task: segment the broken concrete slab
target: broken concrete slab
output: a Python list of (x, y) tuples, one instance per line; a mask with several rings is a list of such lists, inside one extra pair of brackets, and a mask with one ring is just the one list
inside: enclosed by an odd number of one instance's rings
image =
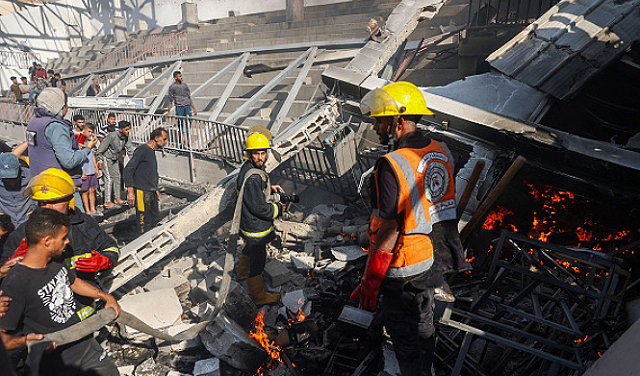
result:
[(193, 371), (193, 376), (220, 376), (220, 366), (218, 358), (210, 358), (208, 359), (200, 360), (195, 363)]
[(176, 292), (173, 288), (169, 288), (133, 295), (129, 295), (122, 298), (119, 302), (122, 310), (126, 311), (137, 317), (148, 325), (155, 329), (165, 328), (171, 326), (180, 319), (183, 310)]
[(315, 258), (310, 256), (302, 256), (292, 255), (291, 257), (291, 261), (296, 269), (296, 270), (301, 271), (306, 271), (310, 270), (314, 268), (315, 260)]
[(328, 273), (334, 274), (342, 270), (346, 267), (347, 263), (344, 261), (335, 260), (324, 268), (324, 271)]
[(188, 279), (182, 275), (174, 275), (170, 277), (166, 277), (162, 275), (157, 276), (146, 284), (145, 287), (148, 291), (154, 291), (166, 289), (171, 288), (177, 288), (180, 290), (184, 289), (183, 285), (191, 286)]
[(217, 316), (215, 320), (208, 325), (206, 329), (200, 333), (200, 337), (204, 345), (208, 351), (218, 358), (225, 361), (235, 368), (249, 372), (253, 372), (259, 368), (268, 358), (267, 354), (247, 332), (234, 321), (229, 318), (226, 315), (222, 314)]
[(209, 317), (213, 312), (215, 308), (216, 307), (208, 302), (204, 302), (202, 303), (197, 305), (191, 308), (191, 311), (199, 317), (203, 319), (205, 319)]
[(274, 287), (280, 286), (287, 282), (291, 279), (291, 271), (278, 260), (271, 260), (265, 265), (264, 274), (268, 280), (270, 285)]
[(367, 252), (363, 250), (361, 246), (355, 245), (351, 245), (349, 246), (336, 246), (331, 248), (332, 255), (339, 261), (352, 261), (366, 256)]
[[(189, 340), (179, 341), (172, 341), (170, 345), (171, 350), (176, 351), (181, 351), (200, 347), (202, 344), (199, 337), (194, 338)], [(167, 329), (167, 334), (174, 336), (191, 328), (194, 324), (187, 324), (183, 323), (181, 324), (175, 325)]]

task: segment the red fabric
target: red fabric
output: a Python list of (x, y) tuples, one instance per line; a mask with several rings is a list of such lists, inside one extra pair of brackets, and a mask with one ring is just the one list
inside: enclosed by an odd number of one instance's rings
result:
[(92, 256), (87, 258), (81, 258), (77, 260), (75, 266), (77, 271), (86, 272), (95, 272), (99, 270), (111, 268), (113, 265), (108, 257), (102, 255), (98, 252), (94, 250), (95, 251), (91, 251)]
[(80, 144), (84, 144), (86, 140), (87, 139), (85, 135), (81, 133), (77, 134), (75, 134), (75, 137), (78, 143)]
[(10, 260), (17, 257), (24, 257), (26, 253), (27, 247), (26, 239), (24, 238), (23, 238), (20, 243), (19, 247), (15, 250), (13, 254), (9, 259)]
[(375, 311), (377, 307), (377, 299), (379, 292), (380, 286), (393, 259), (394, 254), (385, 252), (371, 246), (368, 255), (367, 264), (360, 284), (353, 292), (350, 297), (351, 301), (355, 301), (360, 295), (360, 303), (364, 308)]

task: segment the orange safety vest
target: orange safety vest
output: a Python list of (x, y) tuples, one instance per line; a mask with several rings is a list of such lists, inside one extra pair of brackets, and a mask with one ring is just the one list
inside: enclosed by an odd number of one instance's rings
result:
[[(399, 237), (393, 250), (394, 258), (388, 270), (386, 276), (394, 278), (402, 278), (416, 276), (430, 269), (433, 263), (433, 247), (429, 237), (434, 223), (456, 218), (455, 183), (453, 175), (453, 157), (445, 144), (432, 140), (427, 147), (420, 149), (402, 148), (383, 156), (389, 163), (395, 173), (399, 186), (399, 193), (397, 211), (398, 215), (402, 214), (403, 222)], [(370, 220), (369, 230), (370, 240), (374, 242), (382, 221), (378, 216), (378, 208), (375, 208)], [(376, 187), (378, 183), (378, 172), (376, 168)]]

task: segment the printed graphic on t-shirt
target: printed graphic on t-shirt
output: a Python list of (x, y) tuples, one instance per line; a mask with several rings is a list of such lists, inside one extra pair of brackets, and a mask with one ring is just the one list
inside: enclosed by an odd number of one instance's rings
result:
[(66, 268), (62, 268), (55, 277), (54, 277), (36, 293), (42, 299), (43, 305), (48, 308), (52, 320), (57, 323), (65, 323), (74, 315), (76, 306), (73, 296), (68, 277), (68, 273)]

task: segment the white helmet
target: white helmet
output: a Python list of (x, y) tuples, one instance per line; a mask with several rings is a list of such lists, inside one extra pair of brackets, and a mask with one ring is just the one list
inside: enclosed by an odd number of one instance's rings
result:
[(49, 112), (54, 115), (62, 115), (62, 109), (66, 106), (67, 98), (66, 94), (59, 88), (47, 87), (38, 95), (36, 102), (36, 106)]

